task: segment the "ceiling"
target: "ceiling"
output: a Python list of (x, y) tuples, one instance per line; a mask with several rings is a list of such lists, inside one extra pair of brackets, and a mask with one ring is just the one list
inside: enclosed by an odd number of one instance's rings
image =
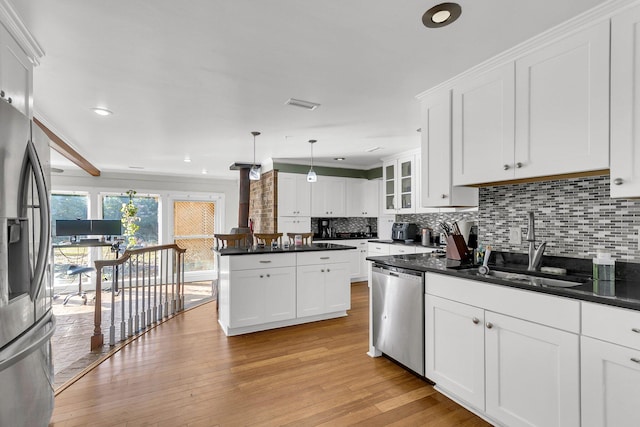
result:
[[(163, 0), (11, 0), (14, 7), (45, 52), (34, 72), (34, 114), (100, 170), (203, 176), (236, 179), (237, 172), (229, 171), (230, 163), (253, 161), (253, 131), (263, 132), (256, 140), (256, 161), (272, 158), (282, 161), (309, 162), (310, 138), (319, 140), (314, 146), (315, 163), (368, 169), (379, 165), (381, 157), (419, 147), (420, 116), (416, 95), (493, 56), (604, 1), (600, 0), (461, 0), (462, 16), (450, 26), (430, 30), (420, 23), (424, 12), (439, 1), (327, 0), (191, 0), (187, 2)], [(313, 111), (285, 105), (289, 97), (320, 103), (320, 107)], [(51, 156), (53, 165), (68, 170), (71, 164), (58, 155)], [(115, 114), (102, 118), (90, 110), (94, 107), (105, 107)], [(344, 162), (333, 161), (334, 157), (346, 157)]]

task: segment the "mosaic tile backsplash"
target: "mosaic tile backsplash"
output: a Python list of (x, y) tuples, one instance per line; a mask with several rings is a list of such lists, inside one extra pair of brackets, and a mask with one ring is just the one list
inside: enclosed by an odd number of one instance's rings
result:
[[(629, 262), (640, 262), (638, 231), (640, 227), (640, 200), (614, 199), (609, 198), (609, 175), (592, 177), (565, 179), (561, 180), (480, 188), (479, 195), (479, 243), (493, 245), (496, 250), (527, 253), (526, 235), (528, 218), (527, 211), (535, 211), (535, 230), (537, 242), (548, 241), (545, 254), (583, 258), (592, 258), (600, 251), (611, 253), (614, 258)], [(522, 243), (518, 245), (509, 242), (509, 231), (510, 227), (521, 227)]]
[[(323, 218), (330, 221), (330, 226), (334, 229), (336, 233), (349, 233), (366, 232), (366, 226), (369, 225), (373, 234), (377, 232), (377, 218), (346, 217), (347, 218)], [(312, 232), (319, 233), (319, 222), (322, 218), (311, 217), (311, 224)]]

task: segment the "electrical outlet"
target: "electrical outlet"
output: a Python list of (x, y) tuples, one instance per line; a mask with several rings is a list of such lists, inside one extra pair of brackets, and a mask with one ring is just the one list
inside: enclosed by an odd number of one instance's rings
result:
[(522, 243), (522, 235), (521, 228), (519, 227), (511, 227), (509, 230), (509, 242), (512, 244), (516, 244), (518, 245)]

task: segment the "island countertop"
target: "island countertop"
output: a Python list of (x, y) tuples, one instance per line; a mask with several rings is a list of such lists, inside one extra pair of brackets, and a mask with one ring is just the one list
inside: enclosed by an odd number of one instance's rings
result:
[(215, 252), (221, 256), (240, 255), (254, 255), (277, 254), (297, 253), (304, 252), (347, 250), (357, 249), (355, 248), (357, 247), (332, 243), (313, 243), (310, 245), (303, 245), (299, 246), (291, 245), (287, 250), (280, 247), (273, 249), (267, 246), (261, 248), (254, 246), (246, 248), (228, 248), (214, 249)]

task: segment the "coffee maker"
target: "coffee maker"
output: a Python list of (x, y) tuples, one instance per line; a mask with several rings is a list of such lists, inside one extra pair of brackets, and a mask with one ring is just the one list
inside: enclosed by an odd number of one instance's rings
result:
[(330, 220), (320, 218), (318, 224), (318, 229), (320, 237), (325, 238), (330, 238), (331, 236), (331, 231)]

